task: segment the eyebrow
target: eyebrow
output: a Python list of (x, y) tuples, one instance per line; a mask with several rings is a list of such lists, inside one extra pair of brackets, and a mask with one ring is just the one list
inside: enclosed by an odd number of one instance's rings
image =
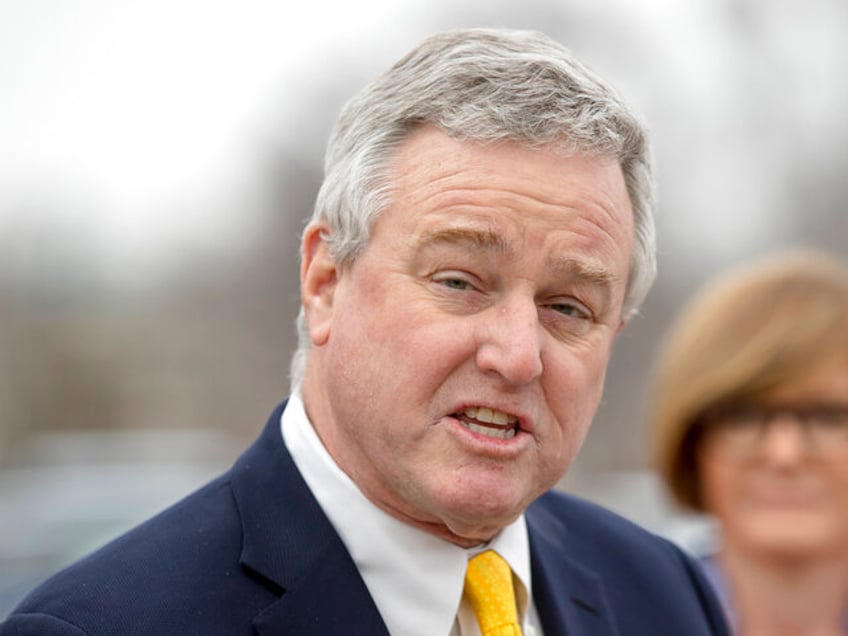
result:
[(599, 264), (593, 263), (567, 256), (555, 256), (549, 262), (548, 267), (565, 277), (576, 279), (585, 284), (609, 289), (613, 287), (619, 277), (615, 275), (608, 269)]
[(432, 246), (447, 245), (464, 245), (478, 249), (482, 249), (508, 255), (512, 253), (512, 249), (501, 235), (489, 229), (478, 229), (455, 227), (453, 228), (442, 228), (425, 233), (419, 244), (420, 248), (428, 248)]
[[(424, 234), (419, 243), (419, 250), (441, 245), (452, 246), (464, 246), (491, 251), (501, 255), (510, 256), (514, 254), (514, 249), (498, 232), (488, 229), (461, 227), (435, 229)], [(565, 255), (554, 255), (546, 266), (560, 277), (577, 281), (582, 284), (611, 290), (619, 277), (614, 275), (610, 270), (599, 263), (595, 263)]]

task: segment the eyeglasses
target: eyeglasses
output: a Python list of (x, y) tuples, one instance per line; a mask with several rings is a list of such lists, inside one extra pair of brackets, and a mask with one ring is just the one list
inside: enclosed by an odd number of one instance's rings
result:
[(714, 410), (704, 418), (705, 432), (712, 440), (721, 444), (728, 460), (749, 459), (760, 450), (770, 428), (777, 420), (794, 423), (800, 429), (807, 454), (824, 459), (848, 459), (848, 404), (820, 404), (813, 406), (798, 407), (784, 406), (742, 405)]

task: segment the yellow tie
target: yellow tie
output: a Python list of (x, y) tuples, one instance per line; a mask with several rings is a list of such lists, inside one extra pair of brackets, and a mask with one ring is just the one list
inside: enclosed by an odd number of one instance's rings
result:
[(504, 559), (493, 550), (488, 550), (469, 560), (465, 580), (465, 593), (474, 610), (483, 636), (521, 636), (512, 581), (511, 569)]

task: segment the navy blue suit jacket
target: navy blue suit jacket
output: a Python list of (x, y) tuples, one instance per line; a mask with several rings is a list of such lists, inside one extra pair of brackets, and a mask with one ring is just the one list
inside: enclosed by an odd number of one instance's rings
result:
[[(227, 472), (177, 504), (44, 582), (17, 607), (0, 627), (0, 636), (228, 635), (387, 635), (387, 630), (347, 550), (300, 475), (279, 434), (283, 403), (275, 410), (261, 435)], [(553, 491), (541, 497), (526, 512), (531, 553), (534, 598), (546, 636), (702, 636), (727, 634), (716, 602), (695, 564), (673, 545), (590, 503)]]

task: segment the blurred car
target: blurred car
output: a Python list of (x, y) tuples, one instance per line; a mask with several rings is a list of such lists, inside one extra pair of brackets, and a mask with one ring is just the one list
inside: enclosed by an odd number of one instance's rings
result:
[(51, 433), (34, 438), (15, 453), (14, 461), (0, 467), (0, 620), (36, 585), (53, 573), (176, 501), (227, 468), (242, 446), (225, 436), (200, 430), (136, 430), (74, 433)]

